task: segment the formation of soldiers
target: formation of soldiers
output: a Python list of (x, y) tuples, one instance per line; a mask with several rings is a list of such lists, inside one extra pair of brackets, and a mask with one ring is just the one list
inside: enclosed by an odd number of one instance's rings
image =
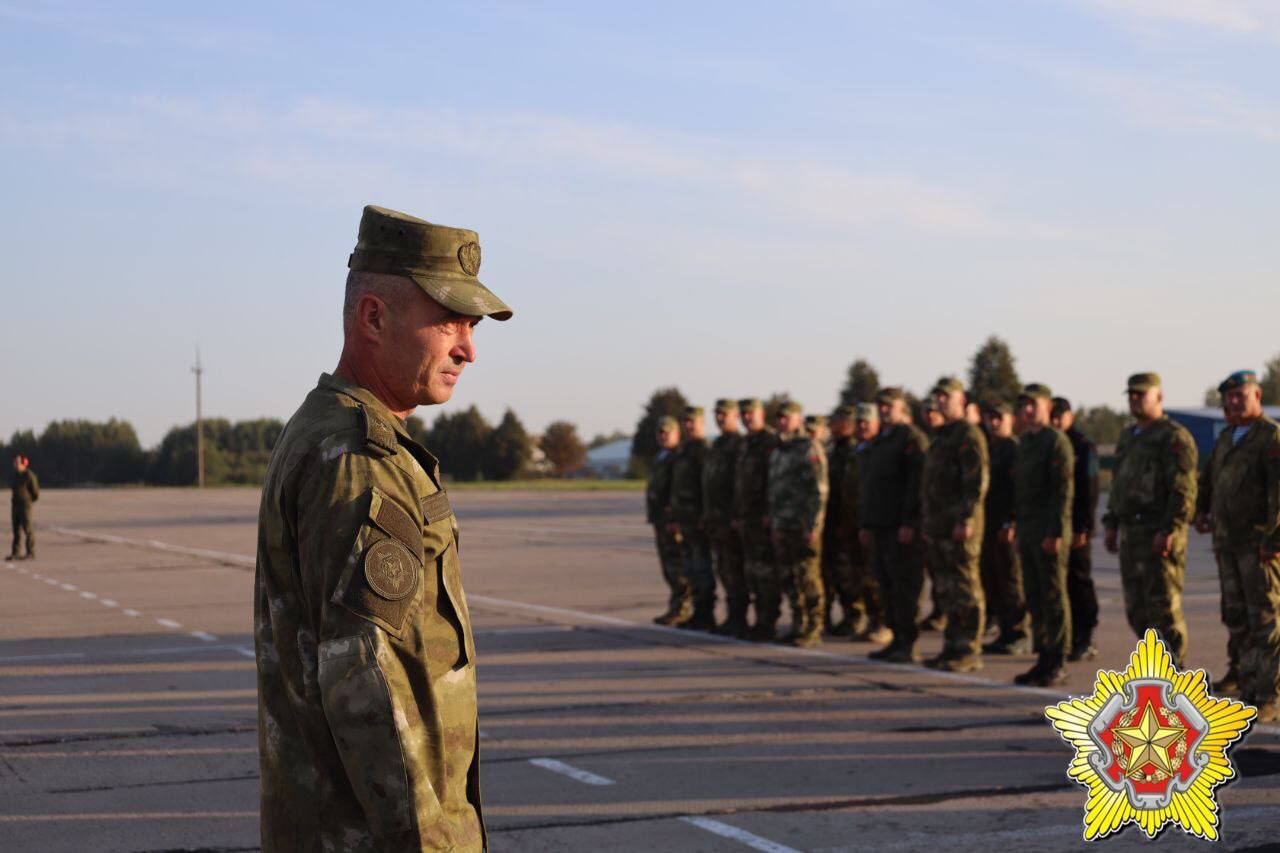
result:
[[(970, 399), (959, 379), (944, 376), (933, 386), (916, 426), (901, 388), (883, 388), (874, 400), (805, 418), (798, 404), (788, 402), (769, 425), (759, 398), (717, 400), (714, 415), (721, 434), (708, 445), (701, 407), (657, 423), (658, 450), (645, 496), (670, 603), (656, 623), (759, 641), (817, 646), (825, 633), (882, 645), (868, 656), (895, 664), (920, 661), (916, 646), (921, 630), (942, 630), (944, 648), (925, 665), (957, 673), (979, 670), (984, 654), (1035, 655), (1034, 665), (1014, 678), (1017, 683), (1050, 687), (1064, 682), (1067, 662), (1093, 658), (1099, 607), (1092, 576), (1091, 546), (1099, 500), (1099, 460), (1096, 446), (1076, 428), (1071, 403), (1040, 383), (1026, 385), (1015, 401)], [(1155, 627), (1179, 666), (1186, 656), (1187, 632), (1181, 602), (1189, 527), (1212, 534), (1222, 584), (1222, 617), (1229, 630), (1230, 671), (1213, 684), (1217, 693), (1235, 693), (1258, 706), (1260, 721), (1280, 719), (1280, 428), (1263, 413), (1256, 373), (1239, 370), (1220, 385), (1227, 425), (1199, 476), (1196, 446), (1187, 430), (1165, 415), (1160, 376), (1145, 372), (1129, 377), (1127, 395), (1134, 422), (1119, 439), (1109, 501), (1102, 518), (1105, 548), (1119, 556), (1127, 622), (1138, 637)], [(782, 637), (777, 629), (783, 599), (789, 602), (792, 628)], [(715, 623), (717, 579), (725, 597), (726, 619)], [(930, 581), (932, 612), (919, 619), (926, 576)]]

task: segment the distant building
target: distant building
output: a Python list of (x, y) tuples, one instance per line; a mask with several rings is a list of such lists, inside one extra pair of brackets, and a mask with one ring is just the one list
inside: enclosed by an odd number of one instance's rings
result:
[[(1166, 410), (1170, 418), (1188, 429), (1196, 442), (1202, 465), (1208, 457), (1219, 434), (1227, 425), (1221, 408), (1179, 408)], [(1280, 406), (1264, 407), (1264, 412), (1273, 419), (1280, 420)]]
[(573, 476), (604, 479), (618, 479), (626, 476), (630, 459), (632, 439), (628, 437), (605, 444), (588, 451), (586, 462), (583, 467), (574, 472)]

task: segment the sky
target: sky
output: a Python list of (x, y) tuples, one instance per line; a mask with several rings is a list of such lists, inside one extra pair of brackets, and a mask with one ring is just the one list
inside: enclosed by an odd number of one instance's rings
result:
[(448, 405), (418, 412), (427, 418), (474, 404), (493, 422), (510, 406), (534, 432), (559, 418), (576, 422), (584, 436), (632, 428), (652, 390), (676, 384), (695, 403), (785, 391), (814, 411), (831, 408), (850, 361), (868, 358), (886, 382), (923, 392), (942, 373), (963, 374), (974, 350), (992, 333), (1011, 344), (1020, 374), (1080, 403), (1120, 405), (1129, 372), (1159, 370), (1171, 405), (1199, 405), (1207, 387), (1280, 351), (1277, 214), (1280, 203), (1280, 4), (1266, 0), (870, 0), (860, 2), (440, 3), (93, 3), (0, 1), (0, 247), (3, 252), (0, 437), (61, 418), (128, 418), (147, 447), (194, 416), (193, 359), (201, 348), (207, 416), (287, 418), (340, 353), (342, 289), (362, 207), (371, 202), (481, 234), (484, 281), (516, 310), (514, 320), (477, 327), (477, 354)]

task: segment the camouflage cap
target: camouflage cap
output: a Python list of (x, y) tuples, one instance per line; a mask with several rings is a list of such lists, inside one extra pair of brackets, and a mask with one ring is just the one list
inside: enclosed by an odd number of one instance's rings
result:
[(855, 418), (856, 412), (856, 407), (847, 404), (836, 407), (831, 416), (832, 420), (851, 420)]
[(1154, 372), (1144, 372), (1131, 375), (1128, 379), (1126, 393), (1143, 393), (1154, 387), (1161, 387), (1162, 384), (1160, 376)]
[(809, 415), (805, 417), (805, 423), (806, 427), (811, 428), (817, 426), (825, 427), (827, 424), (827, 418), (823, 415)]
[(1024, 386), (1019, 395), (1019, 399), (1041, 399), (1052, 400), (1053, 396), (1051, 389), (1046, 385), (1039, 383), (1031, 383)]
[(930, 393), (930, 395), (944, 393), (963, 393), (965, 390), (965, 386), (958, 378), (951, 376), (942, 376), (935, 384)]
[(679, 425), (675, 418), (670, 416), (663, 416), (658, 419), (655, 424), (655, 432), (663, 432), (669, 430), (674, 430), (678, 431)]
[(1242, 370), (1234, 372), (1225, 379), (1218, 387), (1218, 391), (1222, 393), (1251, 384), (1258, 384), (1258, 378), (1256, 372), (1249, 370)]
[(938, 411), (936, 402), (931, 398), (927, 398), (921, 402), (921, 410), (925, 412), (934, 412)]
[(900, 387), (890, 387), (882, 388), (875, 394), (875, 403), (891, 403), (897, 400), (905, 400), (905, 393)]
[(725, 398), (716, 399), (715, 406), (716, 413), (725, 412), (739, 412), (739, 403), (733, 399)]
[(879, 411), (876, 405), (869, 403), (859, 403), (855, 408), (855, 420), (862, 421), (871, 422), (879, 420)]
[(758, 398), (743, 398), (738, 400), (738, 406), (739, 410), (745, 412), (757, 409), (763, 409), (763, 402)]
[(700, 419), (704, 417), (704, 409), (699, 406), (686, 406), (683, 411), (682, 416), (683, 419)]
[(979, 405), (983, 413), (1011, 414), (1012, 408), (1006, 400), (999, 398), (988, 398)]
[(792, 401), (788, 401), (780, 406), (778, 412), (781, 415), (801, 414), (803, 410), (799, 403)]
[(369, 204), (364, 208), (355, 249), (350, 255), (348, 265), (351, 270), (409, 277), (430, 297), (448, 309), (467, 316), (490, 316), (502, 322), (513, 315), (512, 309), (483, 285), (476, 276), (480, 267), (481, 255), (477, 232), (433, 224), (409, 215)]
[(1073, 410), (1070, 402), (1067, 398), (1061, 397), (1054, 397), (1052, 401), (1052, 407), (1051, 414), (1055, 417)]

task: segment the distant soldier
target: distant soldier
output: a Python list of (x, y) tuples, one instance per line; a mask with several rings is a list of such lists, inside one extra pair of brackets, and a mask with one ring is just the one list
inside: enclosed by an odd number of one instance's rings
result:
[[(828, 631), (836, 636), (847, 636), (862, 633), (867, 627), (866, 606), (862, 590), (857, 587), (862, 579), (855, 579), (856, 552), (861, 550), (857, 543), (856, 526), (850, 526), (846, 510), (847, 504), (844, 486), (854, 450), (854, 410), (852, 406), (842, 405), (836, 409), (830, 422), (831, 442), (828, 451), (828, 504), (823, 532), (822, 567), (826, 606), (825, 619)], [(842, 608), (841, 621), (835, 622), (831, 614), (837, 600)]]
[(733, 524), (734, 514), (733, 500), (737, 466), (744, 440), (739, 431), (739, 405), (734, 399), (721, 399), (716, 401), (715, 414), (719, 434), (708, 451), (703, 469), (704, 520), (711, 543), (715, 572), (724, 591), (727, 613), (726, 621), (715, 628), (715, 633), (744, 638), (747, 631), (748, 592), (744, 571), (742, 539)]
[(1122, 432), (1116, 451), (1116, 468), (1104, 521), (1104, 545), (1110, 553), (1119, 553), (1127, 620), (1139, 638), (1147, 628), (1156, 628), (1178, 666), (1185, 660), (1188, 638), (1182, 607), (1188, 524), (1192, 520), (1196, 496), (1197, 448), (1188, 430), (1165, 416), (1160, 376), (1154, 373), (1138, 373), (1129, 377), (1127, 394), (1130, 410), (1138, 423)]
[(745, 398), (737, 402), (746, 431), (736, 469), (734, 496), (734, 520), (743, 541), (744, 569), (748, 590), (754, 605), (754, 623), (748, 634), (749, 639), (764, 642), (774, 640), (781, 601), (781, 589), (769, 527), (768, 494), (768, 473), (770, 456), (779, 443), (777, 435), (767, 427), (763, 403), (757, 398)]
[(6, 559), (20, 559), (19, 550), (22, 539), (25, 535), (25, 559), (35, 559), (35, 539), (33, 521), (33, 505), (39, 498), (39, 480), (31, 469), (27, 457), (19, 454), (13, 457), (14, 476), (12, 482), (11, 510), (12, 540), (11, 552)]
[[(938, 594), (938, 586), (931, 567), (926, 564), (924, 569), (929, 581), (929, 597), (931, 608), (928, 614), (919, 621), (917, 630), (928, 631), (939, 631), (945, 627), (945, 618)], [(921, 402), (921, 411), (925, 434), (932, 439), (947, 421), (939, 410), (935, 400), (929, 398)], [(966, 404), (966, 420), (969, 408)]]
[(1067, 573), (1067, 591), (1071, 609), (1072, 645), (1067, 661), (1076, 661), (1095, 658), (1097, 650), (1093, 643), (1093, 635), (1098, 622), (1099, 605), (1092, 574), (1092, 539), (1095, 527), (1099, 495), (1099, 460), (1096, 445), (1075, 426), (1075, 415), (1068, 400), (1062, 397), (1054, 397), (1051, 422), (1055, 428), (1063, 431), (1071, 443), (1075, 461), (1073, 498), (1071, 522), (1072, 534)]
[(793, 629), (788, 641), (803, 648), (819, 644), (823, 627), (824, 597), (821, 570), (821, 537), (828, 492), (827, 460), (822, 445), (801, 430), (802, 420), (800, 406), (795, 403), (786, 403), (779, 412), (778, 425), (781, 441), (770, 457), (768, 481), (768, 499), (770, 524), (779, 571), (791, 577), (793, 591)]
[(1252, 371), (1237, 371), (1219, 386), (1232, 424), (1220, 434), (1207, 467), (1210, 494), (1207, 506), (1201, 501), (1198, 527), (1212, 526), (1219, 563), (1223, 617), (1239, 654), (1238, 677), (1241, 697), (1258, 708), (1257, 721), (1265, 723), (1280, 721), (1280, 484), (1280, 426), (1263, 413), (1257, 375)]
[[(1212, 689), (1216, 695), (1239, 695), (1241, 691), (1241, 651), (1242, 639), (1248, 630), (1247, 616), (1243, 608), (1223, 594), (1220, 598), (1220, 613), (1222, 621), (1228, 631), (1228, 669), (1222, 677), (1212, 682)], [(1219, 387), (1219, 400), (1223, 414), (1224, 430), (1219, 433), (1209, 460), (1198, 475), (1197, 506), (1194, 526), (1201, 535), (1213, 532), (1211, 511), (1213, 468), (1213, 457), (1216, 453), (1218, 443), (1227, 441), (1226, 435), (1232, 434), (1236, 425), (1222, 390), (1223, 382)], [(1222, 544), (1214, 537), (1212, 547), (1219, 574), (1221, 588), (1224, 571)]]
[(1013, 408), (1002, 400), (990, 400), (983, 403), (990, 462), (990, 483), (984, 506), (985, 520), (980, 566), (988, 610), (988, 621), (998, 625), (999, 635), (983, 647), (984, 652), (1005, 655), (1025, 654), (1030, 650), (1027, 604), (1024, 594), (1023, 569), (1014, 540), (1015, 505), (1014, 500), (1014, 472), (1018, 451), (1018, 439), (1013, 436)]
[[(880, 431), (880, 417), (878, 407), (872, 403), (860, 403), (851, 408), (850, 422), (853, 426), (854, 440), (840, 482), (832, 478), (832, 496), (837, 490), (842, 493), (839, 513), (842, 528), (849, 532), (843, 544), (847, 550), (850, 569), (848, 575), (854, 608), (860, 604), (866, 616), (864, 629), (852, 633), (852, 640), (870, 642), (882, 645), (890, 643), (894, 635), (887, 625), (879, 587), (871, 568), (869, 547), (863, 544), (861, 534), (862, 529), (860, 508), (862, 481), (861, 470), (865, 456)], [(833, 516), (829, 502), (828, 511), (828, 524)]]
[(923, 428), (926, 434), (931, 437), (938, 432), (946, 422), (935, 401), (931, 398), (921, 402), (921, 412), (923, 423)]
[(1070, 609), (1067, 592), (1067, 562), (1070, 549), (1075, 457), (1066, 435), (1051, 426), (1052, 392), (1044, 385), (1035, 383), (1026, 385), (1017, 402), (1022, 431), (1014, 468), (1015, 492), (1016, 538), (1039, 656), (1032, 668), (1014, 678), (1016, 683), (1051, 687), (1065, 682), (1065, 660), (1071, 645)]
[(702, 490), (703, 468), (708, 449), (705, 433), (704, 413), (701, 407), (689, 406), (684, 410), (682, 423), (684, 439), (676, 453), (672, 470), (671, 515), (679, 530), (686, 576), (691, 586), (694, 610), (691, 617), (675, 626), (694, 630), (710, 630), (715, 627), (715, 582), (711, 561), (710, 544), (703, 517), (704, 505)]
[(881, 388), (876, 397), (879, 421), (872, 421), (864, 409), (857, 421), (861, 446), (859, 452), (860, 498), (858, 504), (861, 543), (868, 551), (886, 622), (893, 633), (891, 644), (869, 654), (872, 658), (901, 663), (917, 660), (915, 646), (918, 636), (917, 618), (923, 579), (923, 545), (920, 534), (920, 493), (921, 471), (930, 440), (912, 423), (901, 388)]
[(646, 519), (654, 527), (656, 547), (663, 576), (670, 590), (668, 610), (653, 620), (656, 624), (672, 626), (688, 620), (693, 613), (691, 585), (685, 573), (680, 533), (672, 518), (670, 505), (671, 497), (673, 464), (680, 439), (678, 422), (670, 416), (658, 419), (656, 430), (659, 451), (652, 462), (646, 488)]
[(828, 438), (828, 428), (827, 417), (820, 415), (809, 415), (804, 417), (804, 429), (805, 433), (818, 443), (825, 446)]
[(964, 385), (955, 377), (942, 377), (931, 393), (946, 421), (929, 446), (922, 475), (921, 491), (923, 526), (927, 555), (947, 622), (943, 650), (927, 664), (948, 671), (968, 672), (982, 668), (980, 638), (984, 622), (985, 604), (979, 568), (979, 561), (984, 529), (984, 501), (988, 485), (988, 452), (982, 431), (967, 421)]

